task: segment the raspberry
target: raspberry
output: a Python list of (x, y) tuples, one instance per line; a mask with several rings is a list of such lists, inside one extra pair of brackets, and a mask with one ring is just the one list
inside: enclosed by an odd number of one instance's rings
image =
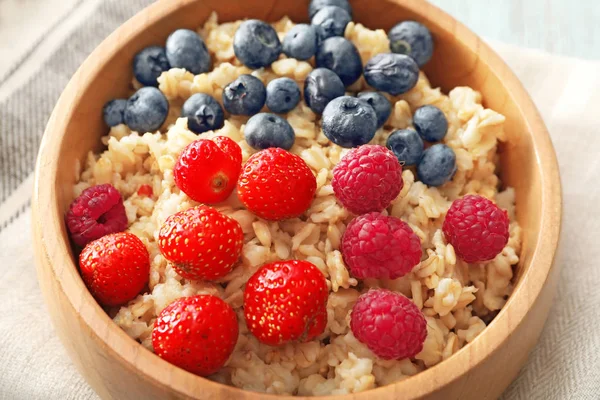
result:
[(488, 261), (496, 257), (507, 244), (509, 237), (509, 219), (506, 211), (501, 209), (491, 201), (479, 195), (468, 195), (454, 201), (447, 213), (443, 225), (443, 231), (447, 241), (453, 246), (458, 257), (469, 263), (474, 263)]
[(138, 189), (137, 193), (139, 196), (146, 197), (153, 197), (153, 190), (152, 186), (147, 184), (142, 184)]
[(405, 275), (411, 271), (413, 267), (419, 263), (422, 255), (421, 243), (418, 237), (406, 223), (396, 217), (384, 216), (376, 212), (357, 217), (349, 223), (342, 239), (341, 250), (345, 261), (353, 275), (358, 278), (394, 279)]
[(379, 357), (383, 359), (394, 360), (413, 357), (421, 351), (427, 335), (426, 320), (421, 312), (414, 303), (402, 294), (383, 289), (375, 289), (362, 294), (352, 309), (350, 327), (355, 337)]
[(342, 205), (350, 211), (356, 214), (362, 214), (375, 211), (382, 211), (398, 196), (403, 186), (402, 167), (393, 152), (380, 145), (364, 145), (348, 152), (333, 169), (332, 187), (336, 196)]
[(116, 188), (109, 184), (103, 184), (88, 188), (82, 192), (80, 196), (71, 203), (70, 208), (66, 216), (66, 223), (72, 239), (76, 245), (83, 247), (88, 243), (108, 234), (123, 231), (127, 228), (128, 222), (122, 198)]

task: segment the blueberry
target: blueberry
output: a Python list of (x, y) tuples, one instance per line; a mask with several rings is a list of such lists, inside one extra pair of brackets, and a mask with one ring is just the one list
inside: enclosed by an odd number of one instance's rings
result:
[(312, 17), (311, 22), (312, 25), (321, 27), (323, 31), (320, 31), (321, 39), (325, 39), (336, 36), (344, 36), (344, 32), (347, 25), (351, 20), (351, 16), (347, 11), (340, 7), (334, 6), (327, 6), (322, 8)]
[(146, 86), (158, 86), (157, 78), (165, 71), (170, 70), (170, 65), (167, 59), (166, 53), (164, 48), (159, 46), (150, 46), (137, 53), (133, 61), (133, 72), (136, 79), (142, 84)]
[(223, 103), (224, 107), (230, 114), (237, 115), (253, 115), (259, 112), (265, 104), (266, 96), (266, 90), (264, 84), (257, 78), (251, 75), (244, 74), (239, 76), (238, 78), (226, 86), (223, 92)]
[(318, 114), (322, 113), (326, 106), (331, 100), (344, 95), (345, 91), (344, 85), (340, 78), (331, 70), (323, 68), (315, 68), (306, 78), (304, 86), (304, 97), (306, 104), (310, 107), (312, 111)]
[(166, 55), (171, 67), (178, 68), (183, 68), (194, 74), (199, 74), (209, 71), (211, 62), (210, 55), (206, 46), (202, 38), (194, 31), (186, 29), (180, 29), (175, 31), (167, 38), (166, 45)]
[(456, 171), (456, 156), (453, 150), (445, 144), (435, 144), (424, 151), (420, 160), (417, 166), (417, 174), (421, 182), (429, 186), (439, 186), (445, 183), (451, 179)]
[(372, 107), (364, 101), (352, 96), (342, 96), (331, 101), (324, 109), (322, 119), (322, 130), (326, 137), (334, 143), (342, 147), (350, 148), (365, 144), (372, 140), (377, 129), (377, 117)]
[(106, 124), (110, 127), (116, 126), (120, 124), (124, 123), (124, 112), (127, 105), (127, 100), (123, 99), (116, 99), (110, 101), (106, 103), (103, 109), (103, 118)]
[(267, 92), (266, 103), (267, 107), (272, 111), (276, 113), (285, 113), (296, 107), (300, 100), (300, 90), (296, 82), (289, 78), (284, 77), (272, 80), (266, 87), (266, 94)]
[(289, 57), (301, 60), (308, 60), (314, 55), (318, 47), (319, 39), (316, 27), (305, 24), (298, 24), (288, 31), (283, 40), (282, 47), (284, 53)]
[(442, 140), (446, 135), (448, 128), (448, 122), (443, 112), (437, 107), (429, 105), (425, 105), (416, 110), (413, 116), (413, 123), (417, 131), (422, 138), (427, 141), (433, 142)]
[(337, 6), (342, 8), (350, 15), (352, 15), (352, 10), (348, 0), (311, 0), (309, 7), (309, 18), (311, 18), (321, 9), (327, 6)]
[(378, 128), (382, 127), (390, 116), (392, 109), (391, 103), (385, 96), (378, 92), (361, 92), (356, 96), (360, 99), (365, 101), (370, 104), (373, 108), (377, 116), (377, 124)]
[(274, 28), (265, 22), (258, 20), (247, 20), (242, 23), (237, 30), (234, 36), (233, 45), (235, 55), (243, 64), (250, 68), (255, 69), (268, 66), (274, 62), (280, 55), (282, 48), (279, 38)]
[(393, 53), (380, 53), (371, 58), (365, 66), (364, 71), (365, 78), (368, 84), (378, 90), (395, 95), (403, 94), (411, 89), (416, 85), (419, 75), (419, 70), (418, 66), (413, 59), (407, 56)]
[(245, 126), (244, 131), (245, 140), (252, 147), (260, 150), (272, 147), (279, 147), (288, 150), (293, 146), (295, 138), (294, 130), (287, 120), (277, 115), (270, 113), (259, 113), (250, 118)]
[(423, 141), (417, 132), (411, 129), (403, 129), (401, 130), (397, 130), (391, 133), (387, 140), (386, 147), (392, 151), (395, 154), (399, 161), (404, 163), (404, 165), (414, 165), (419, 161), (423, 153), (424, 145)]
[(188, 128), (192, 131), (199, 134), (204, 132), (221, 128), (224, 124), (224, 113), (220, 105), (212, 96), (202, 93), (197, 93), (188, 98), (183, 105), (182, 110), (182, 117), (188, 118)]
[(433, 40), (429, 29), (420, 23), (413, 21), (404, 21), (394, 26), (388, 33), (388, 37), (390, 41), (390, 48), (393, 53), (404, 54), (409, 56), (415, 60), (419, 67), (425, 65), (432, 57), (434, 46)]
[(355, 82), (361, 75), (363, 70), (362, 63), (359, 53), (354, 44), (348, 40), (342, 37), (332, 37), (323, 41), (316, 54), (316, 63), (317, 67), (330, 69), (340, 77), (345, 86), (348, 86)]
[(127, 100), (127, 105), (124, 114), (124, 120), (126, 125), (132, 130), (140, 133), (153, 132), (159, 129), (167, 118), (169, 108), (169, 104), (165, 96), (159, 89), (150, 86), (141, 88)]

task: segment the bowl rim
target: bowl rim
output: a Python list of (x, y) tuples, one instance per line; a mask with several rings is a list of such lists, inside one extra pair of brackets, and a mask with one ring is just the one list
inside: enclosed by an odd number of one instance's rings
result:
[[(194, 388), (201, 386), (205, 395), (243, 395), (247, 399), (258, 400), (270, 395), (247, 391), (208, 380), (176, 367), (147, 350), (119, 328), (97, 303), (86, 288), (72, 259), (69, 244), (61, 239), (63, 217), (56, 206), (58, 198), (55, 186), (61, 144), (68, 122), (73, 116), (74, 111), (71, 106), (105, 66), (112, 53), (147, 27), (195, 0), (181, 0), (170, 2), (156, 2), (139, 12), (116, 30), (97, 47), (76, 72), (62, 94), (49, 120), (41, 142), (35, 169), (35, 182), (32, 203), (34, 226), (39, 215), (46, 214), (44, 229), (33, 229), (35, 242), (43, 249), (36, 249), (49, 266), (61, 290), (93, 340), (108, 350), (112, 356), (128, 369), (139, 371), (159, 386), (190, 398), (198, 398)], [(516, 76), (493, 50), (468, 28), (434, 5), (421, 0), (402, 0), (402, 7), (413, 13), (436, 21), (440, 29), (461, 39), (461, 43), (479, 55), (478, 62), (486, 63), (492, 72), (502, 80), (508, 95), (519, 107), (532, 137), (533, 149), (541, 175), (541, 215), (540, 228), (530, 262), (536, 268), (529, 268), (523, 275), (505, 305), (494, 319), (476, 339), (442, 362), (415, 375), (395, 383), (352, 395), (354, 399), (374, 398), (390, 390), (414, 398), (431, 394), (467, 374), (471, 368), (481, 363), (499, 349), (525, 317), (540, 293), (551, 272), (560, 232), (562, 198), (557, 159), (550, 137), (535, 105)], [(351, 395), (333, 395), (329, 399), (349, 399)], [(297, 399), (303, 396), (277, 396), (281, 399)], [(464, 351), (476, 347), (478, 351)]]

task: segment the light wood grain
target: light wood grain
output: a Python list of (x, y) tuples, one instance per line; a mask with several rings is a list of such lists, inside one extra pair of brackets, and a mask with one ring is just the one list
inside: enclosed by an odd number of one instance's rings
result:
[[(90, 149), (99, 149), (99, 138), (105, 131), (100, 110), (108, 99), (124, 95), (131, 77), (130, 63), (135, 52), (148, 45), (163, 43), (169, 33), (179, 27), (195, 28), (215, 9), (224, 20), (254, 17), (273, 21), (287, 14), (295, 20), (304, 20), (306, 11), (304, 2), (245, 0), (231, 0), (226, 3), (219, 0), (171, 0), (156, 3), (129, 21), (102, 43), (75, 74), (59, 101), (49, 122), (42, 143), (36, 169), (36, 181), (33, 199), (33, 227), (39, 280), (57, 331), (74, 362), (92, 387), (105, 399), (265, 399), (265, 394), (247, 392), (203, 379), (169, 364), (145, 349), (116, 326), (89, 294), (80, 278), (67, 238), (63, 217), (72, 198), (76, 160), (83, 160)], [(561, 191), (556, 159), (547, 131), (535, 107), (516, 78), (498, 56), (462, 25), (434, 7), (420, 0), (356, 1), (352, 2), (358, 20), (368, 26), (387, 29), (399, 20), (408, 18), (420, 20), (429, 26), (435, 37), (437, 48), (433, 59), (425, 68), (433, 83), (447, 90), (458, 85), (469, 85), (482, 92), (486, 105), (504, 114), (510, 143), (501, 148), (502, 178), (506, 184), (515, 187), (517, 194), (517, 217), (524, 229), (523, 249), (514, 292), (503, 309), (485, 331), (451, 358), (421, 373), (395, 384), (354, 395), (327, 397), (343, 399), (491, 399), (496, 398), (515, 377), (541, 332), (556, 286), (558, 270), (552, 264), (559, 236), (561, 217)]]

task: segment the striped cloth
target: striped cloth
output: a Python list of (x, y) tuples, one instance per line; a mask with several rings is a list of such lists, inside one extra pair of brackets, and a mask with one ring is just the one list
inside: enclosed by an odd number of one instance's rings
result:
[[(9, 40), (15, 49), (10, 52), (0, 49), (0, 303), (3, 307), (0, 328), (0, 399), (94, 399), (98, 398), (73, 367), (53, 332), (36, 280), (32, 252), (29, 207), (34, 163), (38, 146), (45, 124), (60, 93), (77, 67), (103, 38), (150, 1), (146, 0), (50, 0), (16, 3), (12, 0), (0, 0), (0, 20), (13, 6), (13, 16), (35, 14), (40, 18), (34, 28)], [(600, 123), (600, 63), (570, 59), (492, 43), (525, 84), (539, 107), (549, 127), (557, 150), (564, 187), (564, 224), (561, 253), (556, 261), (563, 267), (557, 298), (542, 337), (521, 374), (505, 393), (502, 399), (600, 399), (600, 336), (596, 319), (600, 314), (600, 269), (596, 263), (600, 258), (600, 248), (595, 241), (596, 233), (600, 233), (600, 191), (596, 179), (600, 174), (598, 127)], [(6, 42), (7, 28), (0, 25), (0, 46)], [(44, 5), (49, 8), (33, 14), (29, 8)]]

